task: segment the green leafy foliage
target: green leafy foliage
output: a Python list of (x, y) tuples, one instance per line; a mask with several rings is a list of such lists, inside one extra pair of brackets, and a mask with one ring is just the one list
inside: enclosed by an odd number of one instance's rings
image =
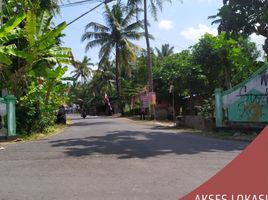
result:
[(205, 34), (199, 41), (197, 44), (192, 47), (192, 56), (193, 64), (199, 66), (207, 80), (206, 87), (209, 94), (212, 94), (215, 88), (221, 88), (228, 89), (233, 86), (237, 84), (243, 80), (259, 67), (256, 61), (259, 55), (255, 44), (251, 42), (247, 39), (241, 37), (236, 40), (232, 39), (227, 39), (224, 33), (218, 36), (213, 36), (209, 34)]
[(214, 103), (212, 99), (213, 98), (208, 98), (210, 99), (204, 99), (201, 106), (198, 109), (198, 115), (205, 117), (214, 117), (214, 109), (215, 111)]
[(53, 90), (51, 94), (52, 97), (49, 103), (45, 102), (48, 86), (49, 88), (49, 83), (46, 83), (43, 88), (39, 88), (35, 82), (32, 82), (32, 84), (29, 88), (29, 90), (27, 94), (20, 98), (19, 102), (17, 106), (17, 129), (18, 133), (22, 133), (26, 134), (46, 132), (50, 126), (54, 125), (58, 107), (66, 102), (67, 98), (63, 91), (66, 91), (66, 86), (59, 84), (55, 85)]
[(264, 36), (266, 39), (265, 43), (263, 47), (264, 51), (268, 54), (268, 29), (267, 25), (268, 21), (268, 2), (265, 0), (254, 0), (250, 1), (240, 0), (223, 0), (223, 6), (219, 10), (219, 11), (216, 15), (209, 17), (215, 20), (211, 23), (215, 23), (220, 24), (218, 28), (220, 32), (226, 32), (228, 36), (235, 38), (242, 35), (248, 37), (253, 33)]
[(12, 40), (13, 39), (18, 38), (21, 36), (22, 36), (19, 31), (21, 30), (16, 29), (21, 22), (25, 19), (26, 15), (22, 12), (23, 13), (20, 13), (16, 16), (12, 18), (0, 28), (0, 63), (2, 63), (5, 65), (10, 65), (12, 62), (10, 58), (11, 55), (20, 56), (26, 55), (16, 50), (16, 45), (14, 44), (9, 44)]

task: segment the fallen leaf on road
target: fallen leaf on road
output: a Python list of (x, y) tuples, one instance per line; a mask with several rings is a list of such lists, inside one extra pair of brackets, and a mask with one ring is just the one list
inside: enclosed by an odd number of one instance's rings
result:
[(22, 142), (24, 140), (22, 138), (18, 138), (13, 141), (15, 142)]

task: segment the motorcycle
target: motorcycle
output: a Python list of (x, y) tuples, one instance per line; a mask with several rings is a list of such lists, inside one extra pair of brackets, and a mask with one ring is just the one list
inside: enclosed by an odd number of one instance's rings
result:
[(81, 116), (82, 117), (85, 119), (87, 115), (86, 112), (87, 111), (82, 111)]
[(66, 113), (65, 108), (63, 105), (61, 106), (60, 107), (57, 114), (56, 119), (56, 123), (61, 124), (66, 124)]

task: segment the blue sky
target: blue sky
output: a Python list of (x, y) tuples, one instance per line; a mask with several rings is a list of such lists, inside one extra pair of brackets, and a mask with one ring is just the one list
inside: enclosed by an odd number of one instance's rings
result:
[[(170, 45), (175, 47), (175, 52), (179, 52), (196, 43), (201, 36), (206, 32), (216, 35), (217, 33), (217, 26), (211, 26), (211, 20), (207, 17), (217, 13), (218, 9), (222, 6), (222, 0), (183, 0), (183, 4), (178, 0), (173, 0), (173, 4), (166, 3), (162, 12), (159, 12), (158, 17), (158, 21), (154, 21), (151, 17), (149, 31), (155, 38), (155, 40), (150, 42), (152, 47), (161, 47), (162, 44), (169, 43)], [(86, 55), (91, 58), (94, 63), (98, 63), (98, 47), (85, 52), (85, 48), (86, 42), (82, 43), (81, 41), (81, 37), (84, 32), (85, 25), (92, 21), (97, 22), (104, 23), (102, 14), (103, 12), (103, 8), (101, 6), (65, 29), (64, 33), (67, 35), (63, 38), (64, 46), (72, 48), (74, 56), (77, 60), (81, 60)], [(58, 16), (55, 20), (55, 24), (58, 24), (63, 21), (69, 22), (99, 3), (91, 3), (79, 6), (64, 8), (61, 9), (61, 16)], [(263, 39), (253, 34), (252, 39), (257, 43), (259, 48), (261, 49), (261, 43), (263, 43)], [(142, 41), (136, 42), (139, 46), (145, 48), (145, 40), (140, 40)], [(71, 1), (72, 3), (79, 0)], [(72, 71), (71, 67), (68, 71)]]

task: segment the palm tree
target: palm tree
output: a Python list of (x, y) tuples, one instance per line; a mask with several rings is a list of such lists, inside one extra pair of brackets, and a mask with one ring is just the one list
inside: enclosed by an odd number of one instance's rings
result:
[[(151, 53), (152, 53), (150, 45), (150, 37), (148, 27), (148, 7), (150, 8), (151, 13), (155, 20), (157, 20), (157, 13), (158, 7), (161, 11), (163, 7), (163, 2), (166, 1), (171, 2), (171, 0), (150, 0), (150, 6), (148, 6), (148, 1), (149, 0), (128, 0), (128, 5), (130, 5), (130, 7), (139, 8), (143, 3), (144, 22), (145, 35), (147, 51), (147, 60), (148, 78), (149, 90), (152, 91), (153, 91), (153, 82), (152, 63), (152, 57)], [(154, 105), (151, 110), (151, 115), (154, 119), (155, 111)]]
[(94, 64), (90, 62), (92, 60), (86, 56), (85, 55), (82, 61), (83, 62), (77, 61), (76, 61), (73, 63), (76, 69), (70, 73), (74, 73), (73, 77), (77, 80), (80, 78), (81, 78), (81, 82), (85, 83), (89, 76), (91, 75), (92, 71), (90, 67), (88, 66), (94, 66)]
[(157, 48), (155, 48), (157, 52), (158, 57), (162, 59), (162, 58), (167, 57), (173, 54), (175, 52), (173, 51), (174, 49), (173, 45), (172, 48), (169, 44), (165, 44), (161, 46), (161, 50)]
[(163, 7), (163, 2), (168, 1), (166, 2), (171, 2), (171, 0), (150, 0), (149, 4), (151, 4), (148, 7), (148, 0), (128, 0), (128, 5), (131, 7), (137, 8), (143, 4), (144, 22), (145, 35), (147, 51), (147, 59), (148, 77), (149, 88), (152, 92), (153, 90), (153, 84), (152, 65), (152, 59), (151, 55), (152, 53), (150, 45), (150, 37), (148, 27), (148, 8), (149, 8), (151, 13), (155, 20), (157, 20), (157, 12), (159, 8), (161, 12)]
[[(143, 28), (143, 24), (141, 20), (139, 20), (132, 22), (134, 18), (135, 20), (136, 11), (137, 10), (133, 9), (128, 10), (123, 8), (123, 6), (119, 1), (117, 4), (113, 5), (111, 10), (106, 4), (105, 9), (104, 16), (106, 24), (105, 25), (94, 22), (87, 24), (85, 28), (85, 32), (82, 37), (82, 41), (88, 40), (86, 47), (86, 52), (91, 48), (98, 46), (101, 46), (99, 53), (100, 63), (102, 63), (107, 60), (109, 60), (110, 56), (115, 53), (116, 83), (116, 87), (118, 98), (120, 95), (120, 85), (119, 81), (120, 73), (120, 66), (124, 65), (128, 65), (130, 61), (136, 60), (136, 51), (140, 48), (133, 43), (129, 40), (139, 40), (143, 35), (144, 37), (144, 32), (139, 32), (139, 29)], [(90, 31), (86, 31), (89, 29), (91, 29)]]
[(113, 63), (109, 62), (110, 61), (105, 61), (105, 62), (100, 64), (98, 68), (93, 74), (92, 80), (90, 81), (89, 86), (90, 90), (96, 94), (111, 93), (114, 89), (114, 84), (115, 76)]

